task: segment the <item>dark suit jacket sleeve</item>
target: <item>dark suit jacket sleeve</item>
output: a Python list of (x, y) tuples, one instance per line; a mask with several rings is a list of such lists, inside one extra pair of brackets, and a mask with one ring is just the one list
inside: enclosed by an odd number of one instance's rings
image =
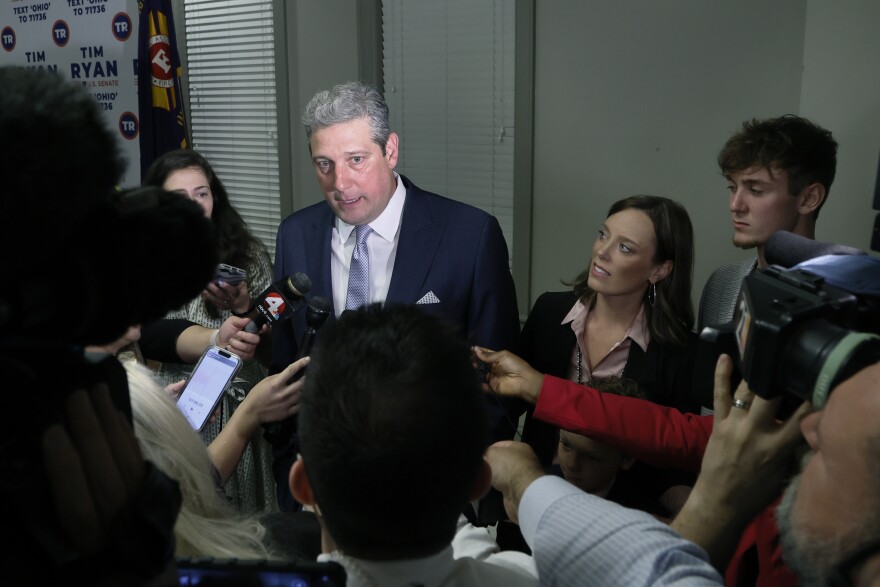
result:
[(675, 467), (695, 471), (699, 470), (713, 424), (713, 417), (688, 414), (645, 400), (605, 393), (547, 374), (544, 379), (534, 414), (538, 418), (554, 425), (589, 437), (599, 442), (618, 447), (628, 454), (648, 464), (659, 467)]
[(183, 362), (176, 351), (177, 338), (187, 329), (192, 326), (198, 326), (194, 322), (184, 319), (167, 319), (163, 318), (152, 322), (143, 324), (139, 344), (142, 354), (146, 359), (163, 362), (171, 362), (178, 363)]
[(518, 353), (519, 327), (519, 319), (515, 288), (509, 267), (508, 249), (499, 224), (495, 216), (488, 216), (479, 243), (472, 289), (469, 311), (468, 336), (477, 345), (497, 350), (505, 349)]
[[(269, 373), (275, 373), (280, 372), (288, 366), (291, 358), (296, 356), (297, 346), (293, 331), (289, 321), (272, 328), (271, 333), (272, 349)], [(285, 277), (285, 245), (292, 246), (285, 242), (285, 233), (291, 230), (290, 220), (286, 220), (279, 228), (276, 240), (276, 247), (274, 269), (274, 283)]]
[[(480, 239), (469, 305), (468, 337), (473, 344), (493, 349), (508, 349), (518, 353), (519, 329), (519, 319), (515, 288), (509, 267), (508, 249), (499, 224), (495, 216), (489, 216)], [(519, 418), (527, 406), (520, 400), (492, 395), (488, 404), (491, 421), (491, 441), (513, 439)]]
[[(276, 482), (276, 496), (279, 507), (284, 513), (298, 510), (299, 506), (290, 494), (288, 482), (289, 470), (296, 458), (298, 438), (292, 427), (281, 427), (281, 432), (273, 435), (264, 432), (266, 439), (272, 447), (273, 455), (273, 476)], [(290, 358), (296, 356), (297, 346), (292, 324), (292, 319), (274, 326), (271, 331), (272, 349), (270, 373), (280, 372), (290, 364)], [(293, 246), (291, 236), (285, 233), (293, 230), (292, 221), (288, 218), (279, 228), (276, 243), (274, 282), (286, 276), (285, 260), (292, 255), (285, 255), (285, 246)]]

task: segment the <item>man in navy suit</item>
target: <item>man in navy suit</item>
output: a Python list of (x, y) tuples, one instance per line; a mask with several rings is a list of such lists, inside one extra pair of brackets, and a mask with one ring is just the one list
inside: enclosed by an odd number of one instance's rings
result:
[[(312, 279), (311, 295), (332, 299), (334, 311), (317, 336), (333, 327), (333, 321), (346, 309), (372, 303), (411, 304), (459, 325), (463, 334), (473, 343), (491, 348), (517, 348), (519, 318), (513, 281), (509, 270), (508, 249), (496, 218), (476, 208), (420, 189), (408, 179), (394, 172), (398, 158), (399, 138), (389, 127), (388, 107), (374, 87), (352, 81), (318, 93), (309, 102), (302, 117), (318, 182), (326, 200), (298, 211), (284, 220), (278, 231), (275, 262), (276, 280), (301, 271)], [(273, 329), (272, 371), (280, 371), (293, 360), (306, 325), (306, 312), (297, 312), (291, 320)], [(287, 474), (295, 456), (296, 438), (275, 441), (275, 474), (280, 500), (289, 500)], [(494, 439), (511, 438), (516, 424), (517, 408), (489, 396)]]

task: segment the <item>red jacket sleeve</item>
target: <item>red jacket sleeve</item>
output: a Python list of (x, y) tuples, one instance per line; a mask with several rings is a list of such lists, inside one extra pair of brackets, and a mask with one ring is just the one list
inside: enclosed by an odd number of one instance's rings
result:
[(642, 399), (602, 393), (595, 389), (549, 375), (545, 375), (534, 413), (534, 417), (564, 429), (587, 436), (599, 442), (618, 447), (629, 455), (648, 464), (659, 467), (674, 467), (691, 470), (699, 470), (713, 424), (713, 417), (689, 414)]

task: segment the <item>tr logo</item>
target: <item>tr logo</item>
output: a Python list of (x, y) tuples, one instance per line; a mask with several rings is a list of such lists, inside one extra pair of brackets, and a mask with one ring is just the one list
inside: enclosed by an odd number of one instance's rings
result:
[(118, 125), (120, 134), (127, 140), (133, 140), (138, 136), (139, 130), (139, 121), (136, 115), (131, 112), (125, 112), (120, 115)]
[(126, 41), (131, 35), (133, 29), (131, 20), (128, 14), (124, 12), (119, 12), (112, 18), (112, 32), (115, 38), (119, 41)]
[(2, 45), (3, 49), (10, 53), (15, 48), (16, 42), (16, 36), (14, 30), (9, 26), (5, 26), (0, 33), (0, 41), (2, 41)]
[(52, 38), (57, 47), (64, 47), (68, 44), (70, 36), (70, 30), (68, 24), (62, 20), (58, 20), (53, 24), (52, 31)]

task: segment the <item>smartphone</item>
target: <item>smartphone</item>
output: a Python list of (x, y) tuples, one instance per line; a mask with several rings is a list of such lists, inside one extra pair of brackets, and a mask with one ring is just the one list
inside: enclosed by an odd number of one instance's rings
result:
[(216, 408), (226, 389), (241, 366), (241, 360), (239, 356), (231, 352), (212, 345), (205, 352), (199, 360), (178, 397), (177, 405), (195, 430), (201, 431)]
[(267, 561), (242, 561), (231, 559), (189, 558), (177, 558), (176, 563), (180, 585), (196, 585), (201, 584), (239, 586), (306, 587), (343, 587), (346, 583), (346, 574), (344, 568), (335, 562), (295, 561), (291, 562)]
[(215, 271), (214, 282), (221, 281), (230, 284), (236, 284), (247, 279), (247, 272), (244, 270), (221, 262), (217, 267)]

